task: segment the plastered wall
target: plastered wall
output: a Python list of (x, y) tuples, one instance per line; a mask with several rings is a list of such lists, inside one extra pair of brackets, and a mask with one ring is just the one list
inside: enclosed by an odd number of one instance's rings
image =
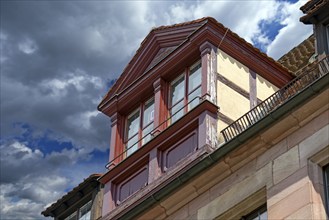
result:
[(217, 72), (222, 75), (226, 78), (238, 85), (243, 89), (247, 91), (249, 91), (249, 71), (248, 67), (245, 66), (224, 52), (218, 49), (217, 67), (218, 65)]
[(218, 81), (217, 84), (217, 89), (218, 93), (217, 98), (217, 102), (219, 106), (220, 110), (220, 112), (227, 116), (233, 120), (235, 120), (242, 116), (245, 113), (250, 110), (250, 107), (249, 100), (240, 94), (224, 84)]
[(258, 74), (257, 73), (256, 80), (257, 94), (257, 98), (258, 98), (263, 101), (264, 100), (274, 93), (278, 90), (278, 88), (269, 82)]

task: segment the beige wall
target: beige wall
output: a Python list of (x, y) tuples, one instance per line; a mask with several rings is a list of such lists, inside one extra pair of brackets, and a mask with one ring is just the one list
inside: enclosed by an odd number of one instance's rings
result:
[(228, 55), (224, 52), (220, 50), (218, 50), (217, 65), (218, 65), (217, 72), (222, 75), (226, 78), (238, 85), (242, 88), (247, 91), (249, 91), (249, 71), (248, 67), (245, 66), (233, 58)]
[(250, 110), (250, 107), (249, 100), (232, 89), (224, 84), (218, 81), (217, 84), (217, 103), (219, 106), (221, 114), (222, 113), (227, 116), (233, 120), (237, 119)]
[[(220, 50), (218, 50), (217, 68), (217, 72), (237, 85), (249, 93), (249, 79), (250, 69), (241, 63), (224, 52)], [(264, 100), (278, 90), (278, 88), (258, 74), (257, 75), (256, 80), (257, 94), (257, 98)]]
[(218, 141), (219, 143), (223, 143), (224, 142), (224, 138), (220, 132), (225, 128), (229, 125), (228, 124), (220, 120), (219, 119), (217, 125), (218, 137)]
[(257, 73), (256, 82), (257, 94), (257, 98), (264, 100), (274, 93), (278, 90), (278, 88), (259, 75)]
[(168, 198), (162, 201), (140, 217), (140, 219), (222, 219), (239, 218), (261, 205), (267, 202), (268, 215), (269, 219), (325, 219), (322, 176), (321, 167), (329, 163), (329, 105), (325, 97), (329, 96), (328, 89), (280, 121), (227, 155), (219, 162), (185, 185)]

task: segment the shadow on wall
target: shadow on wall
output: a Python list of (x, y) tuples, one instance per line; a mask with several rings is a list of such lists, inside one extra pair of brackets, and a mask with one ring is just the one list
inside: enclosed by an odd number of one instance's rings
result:
[(248, 72), (249, 74), (249, 69), (245, 66), (232, 57), (231, 57), (224, 52), (222, 50), (220, 54), (224, 61), (229, 60), (231, 64), (237, 66), (237, 67), (245, 72)]

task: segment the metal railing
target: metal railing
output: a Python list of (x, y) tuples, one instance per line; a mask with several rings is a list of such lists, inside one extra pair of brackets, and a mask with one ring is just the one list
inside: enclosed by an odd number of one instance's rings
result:
[(226, 142), (232, 139), (260, 120), (294, 96), (299, 93), (306, 88), (311, 84), (322, 77), (329, 73), (329, 58), (328, 56), (317, 62), (319, 63), (316, 65), (291, 81), (282, 88), (269, 97), (263, 101), (258, 105), (245, 114), (225, 128), (221, 132)]
[[(174, 123), (181, 118), (188, 112), (194, 108), (197, 106), (195, 106), (191, 109), (188, 109), (188, 107), (188, 105), (192, 103), (193, 101), (198, 99), (200, 104), (202, 100), (203, 100), (207, 98), (208, 94), (207, 94), (203, 96), (197, 96), (195, 97), (186, 104), (177, 110), (174, 114), (170, 115), (171, 116), (167, 118), (150, 132), (146, 134), (141, 138), (134, 143), (129, 147), (126, 147), (126, 143), (124, 144), (125, 148), (123, 152), (122, 152), (104, 166), (108, 169), (112, 166), (117, 166), (116, 161), (119, 160), (121, 161), (119, 163), (128, 157), (136, 151), (128, 155), (128, 151), (133, 148), (136, 144), (138, 145), (143, 139), (149, 135), (151, 135), (151, 139), (152, 139), (160, 133), (167, 127), (171, 124), (169, 124), (170, 120), (177, 114), (179, 113), (186, 108), (187, 108), (188, 110), (178, 119), (174, 122), (172, 124)], [(146, 144), (148, 143), (145, 143), (142, 147)]]

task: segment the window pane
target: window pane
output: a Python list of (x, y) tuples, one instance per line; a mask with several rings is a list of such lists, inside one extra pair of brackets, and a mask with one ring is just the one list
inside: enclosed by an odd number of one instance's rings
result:
[(260, 207), (244, 218), (242, 219), (247, 220), (267, 220), (267, 209), (266, 205), (264, 205)]
[(138, 149), (138, 135), (136, 134), (135, 136), (130, 139), (127, 143), (126, 147), (127, 151), (127, 156), (131, 155), (134, 152)]
[(171, 83), (171, 87), (170, 92), (171, 92), (170, 96), (170, 100), (171, 106), (173, 105), (180, 100), (184, 98), (185, 84), (185, 82), (184, 75), (182, 74)]
[(149, 124), (154, 121), (154, 100), (152, 97), (152, 99), (145, 103), (143, 119), (143, 127), (147, 126)]
[(137, 110), (131, 114), (128, 118), (127, 125), (127, 135), (128, 139), (137, 133), (138, 133), (139, 127), (140, 127), (139, 110)]
[(76, 220), (77, 218), (77, 213), (75, 212), (73, 213), (69, 216), (64, 219), (66, 220)]
[(142, 141), (142, 145), (143, 145), (148, 142), (152, 139), (152, 135), (150, 133), (153, 129), (153, 124), (154, 123), (150, 124), (146, 127), (143, 129), (142, 134), (143, 138)]
[(267, 220), (268, 219), (267, 212), (268, 211), (264, 211), (264, 212), (260, 214), (259, 219), (262, 220)]
[(175, 122), (176, 121), (184, 115), (184, 100), (182, 100), (174, 106), (172, 108), (170, 112), (171, 118), (171, 123)]
[(92, 205), (91, 201), (89, 202), (82, 207), (80, 208), (79, 215), (79, 220), (90, 220), (91, 218), (91, 203)]
[(188, 111), (192, 109), (200, 103), (200, 99), (196, 97), (200, 97), (201, 95), (201, 87), (200, 87), (194, 91), (190, 94), (188, 96)]
[(200, 61), (198, 62), (192, 66), (191, 65), (190, 72), (188, 86), (188, 92), (192, 91), (196, 88), (201, 85), (201, 63)]
[(325, 194), (326, 210), (328, 217), (329, 215), (329, 165), (327, 165), (327, 166), (323, 168), (324, 172), (324, 190)]

